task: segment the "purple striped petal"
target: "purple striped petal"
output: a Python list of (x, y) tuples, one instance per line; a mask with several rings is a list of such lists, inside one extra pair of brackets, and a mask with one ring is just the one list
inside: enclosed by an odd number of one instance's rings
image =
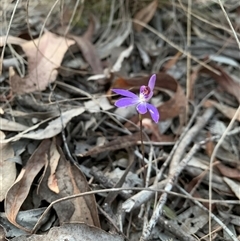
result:
[(135, 94), (127, 90), (119, 89), (112, 89), (112, 91), (118, 94), (126, 97), (137, 98), (139, 97)]
[(116, 107), (125, 107), (137, 104), (138, 102), (138, 97), (136, 98), (122, 98), (116, 101), (115, 104)]
[(136, 108), (139, 113), (141, 114), (145, 114), (147, 111), (147, 106), (145, 102), (141, 103), (139, 103)]
[(156, 107), (151, 104), (147, 103), (146, 103), (148, 111), (149, 111), (152, 118), (155, 123), (158, 123), (159, 119), (159, 112)]
[(148, 85), (151, 90), (152, 92), (155, 86), (156, 78), (156, 74), (153, 74), (150, 78)]
[(144, 85), (140, 87), (140, 92), (139, 96), (140, 96), (142, 100), (143, 98), (145, 102), (146, 101), (150, 100), (153, 95), (153, 91), (151, 90), (149, 86), (144, 86)]

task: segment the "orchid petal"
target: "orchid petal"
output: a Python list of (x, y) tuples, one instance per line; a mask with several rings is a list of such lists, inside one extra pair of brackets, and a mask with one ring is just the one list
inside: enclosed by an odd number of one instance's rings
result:
[(116, 101), (115, 104), (116, 107), (125, 107), (137, 104), (138, 102), (139, 101), (137, 96), (136, 96), (137, 98), (122, 98)]
[(151, 90), (152, 92), (155, 86), (156, 78), (156, 74), (153, 74), (150, 78), (149, 83), (148, 81), (148, 85)]
[(152, 118), (155, 123), (158, 123), (159, 119), (159, 112), (157, 108), (151, 104), (147, 103), (146, 102), (146, 106), (148, 110), (149, 111)]
[(135, 94), (127, 90), (119, 89), (112, 89), (112, 91), (118, 94), (126, 97), (137, 98), (139, 97)]
[(145, 102), (141, 103), (139, 103), (136, 108), (139, 113), (141, 114), (145, 114), (147, 111), (147, 107)]

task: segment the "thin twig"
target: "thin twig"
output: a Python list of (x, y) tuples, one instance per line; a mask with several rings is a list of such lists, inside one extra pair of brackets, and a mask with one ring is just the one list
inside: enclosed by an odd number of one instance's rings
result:
[[(208, 213), (209, 213), (209, 214), (213, 220), (215, 220), (222, 228), (232, 239), (234, 241), (239, 241), (238, 239), (224, 223), (209, 210), (203, 205), (198, 201), (195, 199), (191, 199), (192, 201), (202, 209)], [(179, 186), (177, 186), (181, 191), (183, 193), (187, 196), (189, 197), (193, 197), (188, 193), (184, 190), (184, 189)]]
[[(231, 34), (232, 33), (230, 29), (229, 29), (223, 25), (218, 23), (213, 22), (211, 18), (211, 21), (209, 21), (206, 17), (206, 15), (203, 17), (199, 15), (195, 14), (192, 10), (191, 14), (192, 16), (201, 21), (204, 23), (208, 24), (208, 25), (213, 27), (217, 29), (220, 29), (228, 33), (229, 34)], [(179, 1), (180, 5), (176, 7), (181, 7), (183, 11), (187, 12), (187, 8), (182, 4), (181, 5), (181, 1)], [(237, 36), (240, 36), (240, 33), (236, 33)], [(218, 0), (219, 2), (222, 0)]]
[[(175, 152), (183, 139), (188, 132), (194, 121), (199, 113), (200, 108), (202, 107), (202, 103), (204, 103), (206, 99), (208, 99), (212, 93), (210, 92), (196, 107), (187, 125), (179, 138), (172, 149), (166, 160), (163, 164), (156, 177), (154, 183), (151, 187), (152, 188), (162, 188), (162, 185), (164, 185), (165, 181), (160, 181), (162, 182), (158, 183), (161, 179), (164, 171), (169, 164), (172, 159)], [(148, 201), (154, 194), (151, 192), (142, 191), (133, 196), (131, 199), (127, 200), (123, 203), (123, 207), (124, 211), (129, 212), (133, 209), (135, 209), (142, 205), (144, 203)], [(185, 137), (189, 139), (189, 136)]]
[[(160, 188), (146, 188), (144, 187), (140, 188), (136, 188), (133, 187), (129, 188), (115, 188), (99, 190), (95, 190), (82, 193), (80, 193), (65, 197), (58, 199), (54, 201), (48, 206), (35, 225), (31, 233), (35, 233), (38, 229), (44, 219), (45, 216), (51, 209), (55, 204), (69, 200), (89, 195), (96, 194), (111, 192), (122, 191), (126, 190), (135, 191), (140, 191), (144, 190), (149, 193), (149, 192), (153, 192), (153, 193), (157, 192), (159, 193), (163, 192), (167, 192), (168, 194), (192, 200), (196, 200), (200, 202), (203, 202), (208, 203), (209, 201), (208, 199), (198, 198), (189, 197), (189, 196), (177, 193), (170, 191), (168, 192)], [(240, 201), (232, 200), (212, 200), (212, 203), (218, 203), (229, 204), (240, 205)]]
[[(142, 235), (140, 239), (140, 241), (145, 241), (149, 239), (152, 229), (153, 229), (158, 221), (160, 216), (161, 216), (163, 210), (163, 206), (164, 206), (167, 200), (167, 196), (168, 196), (167, 192), (164, 192), (161, 196), (158, 203), (150, 220), (147, 226), (144, 230)], [(193, 156), (197, 151), (199, 148), (200, 146), (197, 142), (191, 149), (185, 158), (180, 163), (179, 167), (176, 171), (174, 175), (175, 176), (171, 176), (168, 178), (168, 182), (164, 189), (166, 191), (171, 191), (172, 188), (179, 175)]]
[(20, 1), (21, 0), (17, 0), (12, 13), (9, 23), (6, 34), (6, 37), (4, 42), (2, 51), (0, 59), (0, 75), (2, 75), (2, 67), (3, 67), (2, 65), (4, 56), (5, 50), (7, 43), (10, 30), (13, 20), (13, 19), (15, 15), (15, 13), (17, 9), (18, 5)]
[[(164, 190), (167, 191), (171, 191), (176, 180), (181, 172), (185, 167), (192, 157), (196, 152), (200, 146), (199, 144), (195, 144), (191, 149), (184, 159), (180, 162), (184, 152), (185, 152), (186, 148), (191, 142), (197, 134), (206, 124), (210, 119), (214, 113), (214, 108), (210, 108), (205, 111), (205, 112), (202, 117), (199, 118), (195, 125), (191, 128), (183, 139), (175, 153), (173, 157), (169, 172), (169, 177), (168, 177), (166, 186)], [(161, 196), (151, 218), (140, 239), (140, 241), (145, 241), (149, 239), (152, 230), (155, 226), (158, 220), (162, 213), (162, 209), (167, 200), (167, 194), (165, 191)]]
[[(214, 160), (216, 156), (217, 152), (219, 148), (222, 144), (229, 131), (230, 131), (236, 119), (240, 113), (240, 104), (234, 115), (228, 126), (222, 135), (220, 139), (214, 148), (214, 149), (211, 156), (210, 161), (209, 168), (210, 166), (209, 177), (209, 233), (211, 233), (211, 221), (212, 215), (211, 217), (212, 211), (212, 182), (213, 172), (212, 168)], [(210, 241), (212, 240), (211, 234), (210, 236)]]
[[(237, 117), (240, 112), (240, 104), (234, 115), (227, 128), (224, 132), (222, 136), (219, 141), (215, 147), (211, 156), (210, 163), (209, 182), (209, 225), (210, 241), (212, 241), (211, 228), (211, 221), (212, 207), (211, 203), (212, 195), (212, 168), (213, 162), (215, 158), (217, 152), (223, 141), (232, 127)], [(238, 38), (237, 34), (228, 16), (227, 12), (226, 12), (222, 3), (221, 0), (218, 0), (219, 4), (230, 27), (237, 43), (240, 50), (240, 42)]]
[(174, 48), (181, 52), (186, 56), (188, 56), (202, 66), (218, 75), (220, 75), (220, 72), (210, 66), (204, 62), (200, 60), (196, 57), (192, 55), (187, 51), (183, 49), (167, 38), (163, 34), (159, 32), (155, 29), (147, 24), (146, 24), (143, 22), (136, 19), (132, 19), (132, 22), (136, 23), (142, 26), (143, 26), (150, 31), (160, 38), (162, 39)]
[(76, 165), (76, 160), (74, 160), (73, 156), (72, 156), (68, 146), (66, 137), (65, 132), (65, 130), (62, 117), (62, 111), (55, 95), (55, 93), (51, 85), (52, 84), (49, 84), (49, 88), (51, 91), (55, 100), (55, 102), (57, 105), (60, 116), (60, 117), (62, 128), (61, 135), (62, 133), (62, 139), (64, 144), (64, 148), (70, 161), (74, 164)]
[(143, 127), (142, 120), (142, 116), (143, 115), (139, 114), (140, 130), (140, 134), (141, 148), (142, 156), (142, 160), (143, 170), (144, 168), (143, 173), (143, 181), (145, 187), (146, 181), (146, 172), (144, 160), (145, 152), (144, 152), (143, 137)]
[(199, 132), (206, 124), (212, 116), (214, 113), (214, 109), (212, 108), (206, 110), (202, 117), (199, 117), (196, 123), (188, 132), (183, 138), (176, 151), (177, 152), (175, 152), (170, 165), (169, 175), (174, 175), (174, 173), (176, 170), (182, 157), (186, 150), (186, 149), (189, 145), (194, 139)]
[[(191, 45), (191, 16), (192, 0), (188, 0), (188, 4), (187, 21), (187, 49), (191, 55), (190, 49)], [(186, 95), (189, 100), (192, 94), (191, 76), (191, 59), (189, 55), (187, 55), (187, 78), (186, 91)]]
[(227, 20), (230, 27), (237, 43), (240, 50), (240, 42), (238, 38), (237, 34), (234, 28), (233, 27), (233, 26), (227, 14), (221, 1), (222, 0), (218, 0), (220, 6), (226, 18), (226, 20)]

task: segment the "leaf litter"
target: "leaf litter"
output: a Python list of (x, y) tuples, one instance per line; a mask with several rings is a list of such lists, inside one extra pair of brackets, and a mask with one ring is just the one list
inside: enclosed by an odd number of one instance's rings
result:
[(36, 39), (20, 45), (25, 53), (28, 60), (28, 68), (29, 74), (25, 78), (21, 78), (16, 74), (12, 77), (10, 82), (13, 93), (21, 94), (26, 93), (37, 91), (41, 91), (45, 89), (51, 83), (56, 79), (57, 73), (57, 69), (60, 65), (63, 57), (69, 46), (74, 44), (74, 41), (56, 35), (50, 32), (46, 32), (40, 39)]
[[(155, 1), (141, 1), (123, 2), (108, 1), (77, 3), (70, 1), (57, 8), (53, 8), (53, 2), (31, 4), (26, 15), (24, 3), (3, 5), (0, 10), (6, 13), (3, 18), (6, 26), (11, 26), (8, 37), (5, 27), (0, 40), (2, 53), (2, 75), (0, 79), (0, 95), (1, 211), (0, 215), (1, 237), (10, 240), (80, 240), (103, 240), (200, 240), (238, 240), (240, 236), (239, 207), (240, 154), (239, 149), (240, 94), (238, 46), (235, 42), (234, 33), (222, 11), (221, 3), (227, 12), (227, 17), (237, 30), (238, 2), (233, 0), (230, 5), (226, 2), (216, 3), (209, 2), (199, 3), (193, 2), (191, 7), (185, 0), (180, 5)], [(143, 126), (144, 158), (142, 158), (140, 123), (135, 108), (115, 109), (114, 104), (118, 97), (112, 93), (111, 88), (127, 89), (135, 93), (140, 86), (147, 85), (149, 78), (154, 72), (157, 77), (151, 104), (157, 107), (160, 114), (160, 123), (153, 123), (149, 114), (143, 116)], [(22, 26), (23, 21), (17, 21), (23, 17), (29, 21), (28, 29)], [(11, 17), (15, 6), (17, 10), (11, 23)], [(55, 10), (48, 14), (43, 10), (47, 8)], [(220, 26), (219, 16), (223, 16)], [(62, 16), (68, 16), (63, 22)], [(147, 186), (143, 186), (145, 177)], [(212, 166), (209, 160), (213, 158)]]
[[(12, 185), (13, 184), (17, 174), (16, 166), (14, 162), (11, 161), (11, 158), (14, 157), (14, 151), (12, 147), (9, 143), (5, 143), (7, 144), (2, 144), (0, 147), (0, 151), (1, 155), (0, 156), (1, 170), (0, 181), (1, 185), (0, 192), (0, 200), (1, 202), (4, 200), (8, 190)], [(1, 130), (0, 132), (0, 139), (4, 139), (5, 137), (4, 133)]]

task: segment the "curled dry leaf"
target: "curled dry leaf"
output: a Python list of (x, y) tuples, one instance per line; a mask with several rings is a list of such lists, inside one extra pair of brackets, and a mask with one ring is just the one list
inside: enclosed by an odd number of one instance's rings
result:
[[(16, 168), (15, 163), (7, 159), (14, 157), (14, 151), (10, 144), (6, 143), (7, 144), (1, 144), (0, 147), (0, 202), (2, 202), (5, 198), (5, 196), (9, 188), (11, 187), (15, 180), (16, 176)], [(4, 133), (0, 131), (0, 139), (4, 139), (5, 137)]]
[(31, 230), (27, 230), (16, 222), (16, 218), (20, 209), (28, 194), (30, 190), (33, 181), (36, 176), (44, 166), (46, 164), (47, 154), (49, 152), (49, 148), (51, 143), (50, 140), (46, 139), (41, 143), (33, 154), (28, 161), (25, 167), (21, 172), (18, 178), (15, 182), (10, 188), (7, 193), (5, 201), (5, 213), (9, 221), (10, 222), (14, 225), (21, 229), (25, 230), (29, 232)]
[[(90, 189), (85, 177), (79, 169), (74, 165), (67, 161), (62, 150), (58, 146), (58, 151), (60, 154), (60, 158), (58, 162), (58, 165), (55, 171), (55, 178), (58, 185), (59, 193), (55, 193), (50, 190), (47, 184), (50, 174), (50, 165), (46, 171), (39, 188), (39, 194), (43, 200), (45, 200), (50, 203), (61, 198), (90, 191)], [(81, 222), (98, 227), (100, 227), (100, 223), (98, 218), (98, 214), (94, 195), (88, 195), (81, 197), (77, 197), (73, 199), (64, 201), (58, 203), (53, 206), (58, 216), (60, 224), (74, 222)], [(34, 228), (37, 229), (38, 225)]]
[(32, 41), (29, 41), (20, 45), (23, 49), (27, 57), (28, 61), (28, 75), (22, 78), (15, 74), (11, 79), (10, 83), (12, 88), (13, 93), (21, 94), (26, 93), (45, 90), (49, 83), (51, 83), (56, 80), (57, 74), (57, 69), (60, 65), (64, 56), (65, 52), (68, 50), (69, 46), (73, 45), (74, 41), (65, 38), (54, 34), (47, 31), (44, 35), (39, 38)]
[[(176, 80), (172, 77), (169, 75), (165, 73), (159, 73), (155, 75), (157, 76), (156, 81), (155, 87), (157, 87), (169, 90), (173, 92), (174, 92), (174, 94), (172, 98), (161, 105), (158, 108), (160, 115), (161, 120), (164, 120), (172, 118), (179, 116), (182, 120), (185, 116), (185, 112), (187, 104), (187, 100), (183, 90)], [(118, 88), (127, 89), (131, 87), (139, 87), (142, 85), (147, 85), (149, 80), (150, 76), (148, 77), (137, 78), (123, 79), (117, 79), (112, 87), (113, 88)], [(143, 117), (151, 118), (150, 114), (146, 113)]]
[(108, 233), (98, 228), (81, 223), (82, 224), (65, 224), (59, 227), (55, 227), (53, 228), (47, 233), (43, 235), (38, 235), (24, 236), (13, 238), (12, 241), (47, 241), (45, 240), (52, 241), (58, 241), (69, 240), (73, 241), (77, 240), (86, 241), (95, 241), (93, 240), (102, 241), (124, 241), (124, 238), (118, 235)]
[[(134, 17), (134, 19), (135, 19), (142, 22), (147, 24), (152, 18), (154, 15), (156, 11), (158, 5), (158, 1), (156, 0), (154, 0), (149, 4), (138, 12)], [(141, 32), (143, 28), (144, 27), (136, 23), (134, 23), (134, 28), (137, 32)]]

